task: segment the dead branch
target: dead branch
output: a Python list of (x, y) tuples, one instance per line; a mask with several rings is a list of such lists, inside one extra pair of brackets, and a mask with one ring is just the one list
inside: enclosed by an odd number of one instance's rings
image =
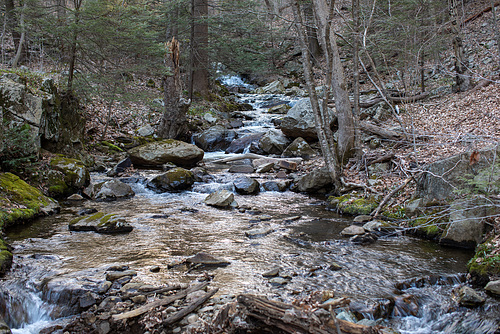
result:
[[(491, 5), (487, 7), (471, 16), (464, 20), (461, 25), (462, 27), (466, 25), (468, 23), (478, 18), (484, 14), (492, 10), (493, 8)], [(500, 0), (493, 5), (496, 7), (500, 5)]]
[(376, 135), (385, 139), (388, 139), (396, 141), (400, 140), (404, 137), (402, 135), (394, 131), (385, 129), (383, 128), (366, 121), (360, 121), (359, 124), (361, 129), (365, 132), (371, 133)]
[(192, 312), (205, 302), (216, 293), (220, 289), (216, 288), (215, 288), (196, 300), (186, 307), (181, 310), (177, 312), (173, 315), (163, 320), (163, 325), (166, 326), (174, 323), (180, 320)]
[(119, 314), (113, 315), (112, 319), (116, 321), (130, 318), (138, 316), (143, 314), (157, 307), (162, 306), (168, 305), (176, 300), (186, 297), (187, 294), (203, 289), (210, 283), (204, 282), (197, 285), (187, 289), (179, 292), (176, 294), (147, 304), (143, 306), (133, 310)]
[[(428, 97), (430, 93), (429, 92), (425, 92), (417, 95), (405, 97), (396, 97), (386, 96), (387, 100), (392, 101), (398, 103), (411, 103), (424, 99)], [(381, 102), (382, 102), (386, 101), (382, 98), (380, 97), (367, 101), (363, 102), (360, 102), (360, 107), (363, 108), (368, 108)]]

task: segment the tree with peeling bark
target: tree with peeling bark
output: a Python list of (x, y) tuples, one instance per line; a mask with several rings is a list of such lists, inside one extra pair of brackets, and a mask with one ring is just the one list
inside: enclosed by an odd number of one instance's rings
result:
[(167, 73), (163, 76), (162, 85), (164, 92), (164, 98), (165, 110), (162, 118), (160, 122), (158, 133), (161, 138), (170, 139), (179, 139), (187, 133), (186, 114), (190, 105), (190, 100), (187, 100), (182, 97), (182, 90), (180, 74), (180, 45), (174, 36), (171, 41), (167, 43), (165, 60), (167, 68)]

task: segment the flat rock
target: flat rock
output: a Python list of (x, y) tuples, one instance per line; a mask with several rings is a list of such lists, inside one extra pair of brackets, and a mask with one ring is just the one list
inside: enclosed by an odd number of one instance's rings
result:
[(124, 271), (112, 271), (107, 273), (106, 276), (106, 280), (111, 282), (126, 276), (136, 276), (137, 274), (138, 273), (134, 270), (126, 270)]
[(248, 230), (250, 231), (245, 231), (245, 236), (247, 236), (249, 238), (253, 238), (262, 237), (271, 233), (274, 231), (272, 227), (270, 226), (265, 226), (263, 227), (254, 229)]
[(230, 264), (231, 263), (227, 261), (222, 259), (217, 258), (210, 254), (203, 252), (201, 252), (191, 257), (186, 259), (186, 263), (190, 264), (191, 265), (196, 265), (198, 264), (208, 266), (226, 266)]
[(500, 297), (500, 280), (495, 280), (497, 281), (491, 281), (485, 286), (485, 290), (496, 295), (499, 295)]
[(91, 231), (106, 234), (127, 233), (132, 231), (133, 227), (127, 223), (124, 218), (115, 214), (107, 214), (100, 212), (87, 216), (84, 216), (73, 219), (69, 224), (69, 231)]
[(279, 275), (280, 268), (278, 267), (276, 267), (262, 274), (262, 276), (267, 278), (276, 277)]
[(231, 173), (247, 173), (249, 174), (254, 172), (255, 171), (254, 167), (250, 165), (245, 165), (240, 164), (236, 165), (232, 165), (229, 169), (228, 171)]
[(460, 305), (468, 307), (476, 307), (482, 305), (486, 300), (486, 299), (473, 289), (467, 286), (461, 286), (456, 293), (457, 300)]
[(345, 228), (341, 231), (341, 235), (344, 236), (349, 237), (357, 235), (361, 235), (365, 233), (366, 232), (364, 228), (359, 226), (353, 225), (350, 226)]
[(234, 200), (234, 194), (231, 192), (227, 190), (220, 190), (210, 194), (205, 198), (204, 203), (211, 206), (218, 207), (226, 208), (232, 206), (235, 201)]

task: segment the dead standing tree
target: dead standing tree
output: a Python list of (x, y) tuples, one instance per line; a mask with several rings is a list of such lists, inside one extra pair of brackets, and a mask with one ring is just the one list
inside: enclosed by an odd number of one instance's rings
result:
[(187, 100), (182, 97), (182, 89), (181, 85), (179, 60), (180, 56), (180, 49), (179, 42), (173, 37), (171, 41), (166, 44), (167, 53), (165, 59), (166, 65), (170, 73), (165, 74), (162, 80), (162, 86), (164, 90), (164, 97), (165, 111), (161, 120), (158, 131), (158, 135), (162, 138), (169, 139), (177, 139), (183, 136), (187, 131), (186, 114), (190, 105), (190, 100)]

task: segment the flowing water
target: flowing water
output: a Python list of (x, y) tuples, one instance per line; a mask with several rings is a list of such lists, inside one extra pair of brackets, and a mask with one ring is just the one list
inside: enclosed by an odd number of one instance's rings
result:
[[(97, 280), (98, 269), (113, 264), (125, 264), (136, 270), (143, 281), (155, 284), (170, 282), (188, 282), (196, 278), (201, 272), (187, 272), (184, 267), (167, 268), (168, 264), (203, 251), (232, 262), (229, 266), (210, 270), (214, 277), (212, 285), (220, 288), (220, 294), (233, 294), (249, 292), (287, 301), (321, 290), (333, 290), (337, 295), (348, 295), (367, 318), (374, 317), (370, 310), (389, 300), (408, 300), (413, 301), (396, 308), (386, 323), (404, 333), (494, 333), (499, 324), (500, 302), (489, 297), (485, 306), (475, 309), (460, 308), (451, 297), (453, 289), (463, 280), (467, 262), (472, 252), (445, 248), (430, 242), (399, 235), (379, 239), (376, 243), (365, 246), (355, 245), (340, 236), (340, 231), (351, 223), (351, 219), (326, 210), (323, 199), (291, 192), (262, 192), (257, 195), (234, 195), (238, 204), (247, 210), (224, 210), (206, 206), (203, 202), (208, 193), (220, 189), (232, 189), (232, 181), (238, 176), (225, 173), (226, 167), (212, 163), (222, 152), (206, 153), (205, 164), (212, 172), (212, 181), (195, 184), (191, 191), (158, 194), (147, 189), (142, 181), (158, 173), (154, 171), (142, 171), (134, 178), (127, 179), (136, 194), (132, 199), (110, 202), (85, 201), (76, 205), (64, 206), (60, 213), (8, 231), (7, 239), (14, 246), (15, 266), (0, 284), (0, 308), (14, 333), (36, 333), (59, 317), (68, 316), (68, 311), (46, 301), (57, 299), (57, 291), (47, 289), (47, 280), (59, 277), (69, 280), (83, 274), (88, 281)], [(130, 234), (106, 235), (89, 232), (69, 232), (68, 223), (82, 207), (125, 216), (134, 228)], [(247, 95), (243, 99), (256, 105), (256, 110), (248, 112), (257, 117), (252, 121), (246, 121), (244, 132), (256, 131), (269, 126), (259, 107), (278, 98)], [(278, 266), (291, 277), (291, 282), (282, 286), (273, 285), (261, 274)], [(245, 237), (245, 231), (265, 226), (273, 230), (269, 234), (254, 238)], [(149, 271), (154, 266), (161, 266), (161, 271), (155, 274)], [(107, 179), (104, 175), (93, 174), (92, 178)], [(335, 271), (334, 264), (343, 268)]]

